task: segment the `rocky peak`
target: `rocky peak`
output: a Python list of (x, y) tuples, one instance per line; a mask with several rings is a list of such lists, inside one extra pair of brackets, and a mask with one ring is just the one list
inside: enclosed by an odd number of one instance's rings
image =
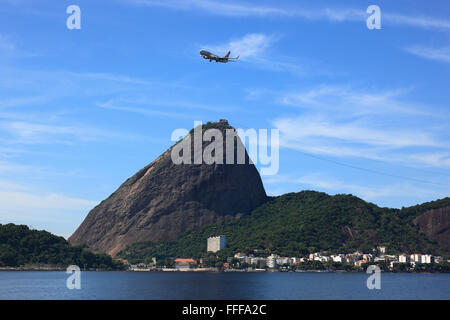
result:
[[(171, 151), (181, 140), (151, 163), (124, 182), (114, 193), (89, 212), (88, 216), (69, 239), (71, 244), (85, 244), (97, 252), (104, 252), (114, 255), (124, 248), (137, 241), (155, 241), (172, 238), (186, 231), (198, 229), (205, 225), (238, 218), (248, 213), (266, 200), (266, 194), (256, 167), (248, 161), (248, 156), (245, 150), (245, 164), (174, 164), (171, 157)], [(202, 132), (208, 129), (217, 129), (224, 133), (226, 129), (233, 129), (224, 118), (216, 122), (209, 122), (203, 125)], [(213, 141), (202, 141), (202, 149), (206, 147)], [(239, 137), (235, 137), (235, 143), (241, 143)], [(226, 151), (225, 140), (223, 147)]]

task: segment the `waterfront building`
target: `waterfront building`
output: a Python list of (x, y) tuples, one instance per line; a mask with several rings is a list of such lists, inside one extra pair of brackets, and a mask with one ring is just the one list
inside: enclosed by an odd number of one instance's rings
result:
[(277, 264), (277, 258), (278, 256), (273, 254), (268, 257), (267, 257), (266, 261), (266, 265), (270, 268), (276, 268)]
[(182, 271), (191, 269), (195, 267), (196, 267), (196, 261), (192, 259), (184, 259), (178, 258), (180, 259), (175, 259), (175, 269), (179, 271)]

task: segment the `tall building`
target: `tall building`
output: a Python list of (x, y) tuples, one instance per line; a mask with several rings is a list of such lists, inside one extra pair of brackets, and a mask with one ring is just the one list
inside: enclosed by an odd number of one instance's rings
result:
[(277, 260), (278, 256), (273, 254), (271, 254), (268, 258), (267, 256), (266, 265), (270, 268), (276, 268), (277, 264)]
[(226, 247), (226, 237), (225, 235), (221, 235), (219, 236), (213, 237), (209, 237), (207, 240), (207, 251), (210, 252), (208, 251), (216, 252)]

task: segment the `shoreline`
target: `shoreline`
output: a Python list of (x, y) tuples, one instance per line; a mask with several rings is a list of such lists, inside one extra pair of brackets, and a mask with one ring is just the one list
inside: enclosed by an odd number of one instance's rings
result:
[[(355, 271), (335, 270), (301, 270), (291, 271), (269, 270), (242, 270), (238, 269), (234, 270), (213, 270), (209, 269), (201, 270), (178, 270), (174, 269), (158, 270), (119, 270), (97, 269), (90, 269), (86, 270), (81, 270), (81, 272), (115, 272), (138, 273), (355, 273), (353, 274), (362, 273), (366, 273), (366, 270)], [(65, 272), (67, 268), (34, 268), (12, 267), (0, 267), (0, 272), (16, 271), (21, 271), (25, 272), (36, 271), (46, 272), (53, 271), (60, 271)], [(448, 274), (445, 272), (395, 272), (385, 271), (381, 270), (382, 273), (391, 274)]]

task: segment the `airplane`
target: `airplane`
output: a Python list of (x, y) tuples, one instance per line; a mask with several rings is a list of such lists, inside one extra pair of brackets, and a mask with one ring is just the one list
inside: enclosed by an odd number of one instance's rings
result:
[(209, 59), (210, 63), (213, 60), (217, 62), (225, 63), (229, 62), (233, 62), (238, 59), (239, 59), (239, 56), (232, 58), (229, 57), (231, 52), (229, 50), (228, 53), (223, 57), (221, 57), (211, 53), (211, 52), (205, 50), (201, 50), (200, 53), (201, 56), (205, 59)]

